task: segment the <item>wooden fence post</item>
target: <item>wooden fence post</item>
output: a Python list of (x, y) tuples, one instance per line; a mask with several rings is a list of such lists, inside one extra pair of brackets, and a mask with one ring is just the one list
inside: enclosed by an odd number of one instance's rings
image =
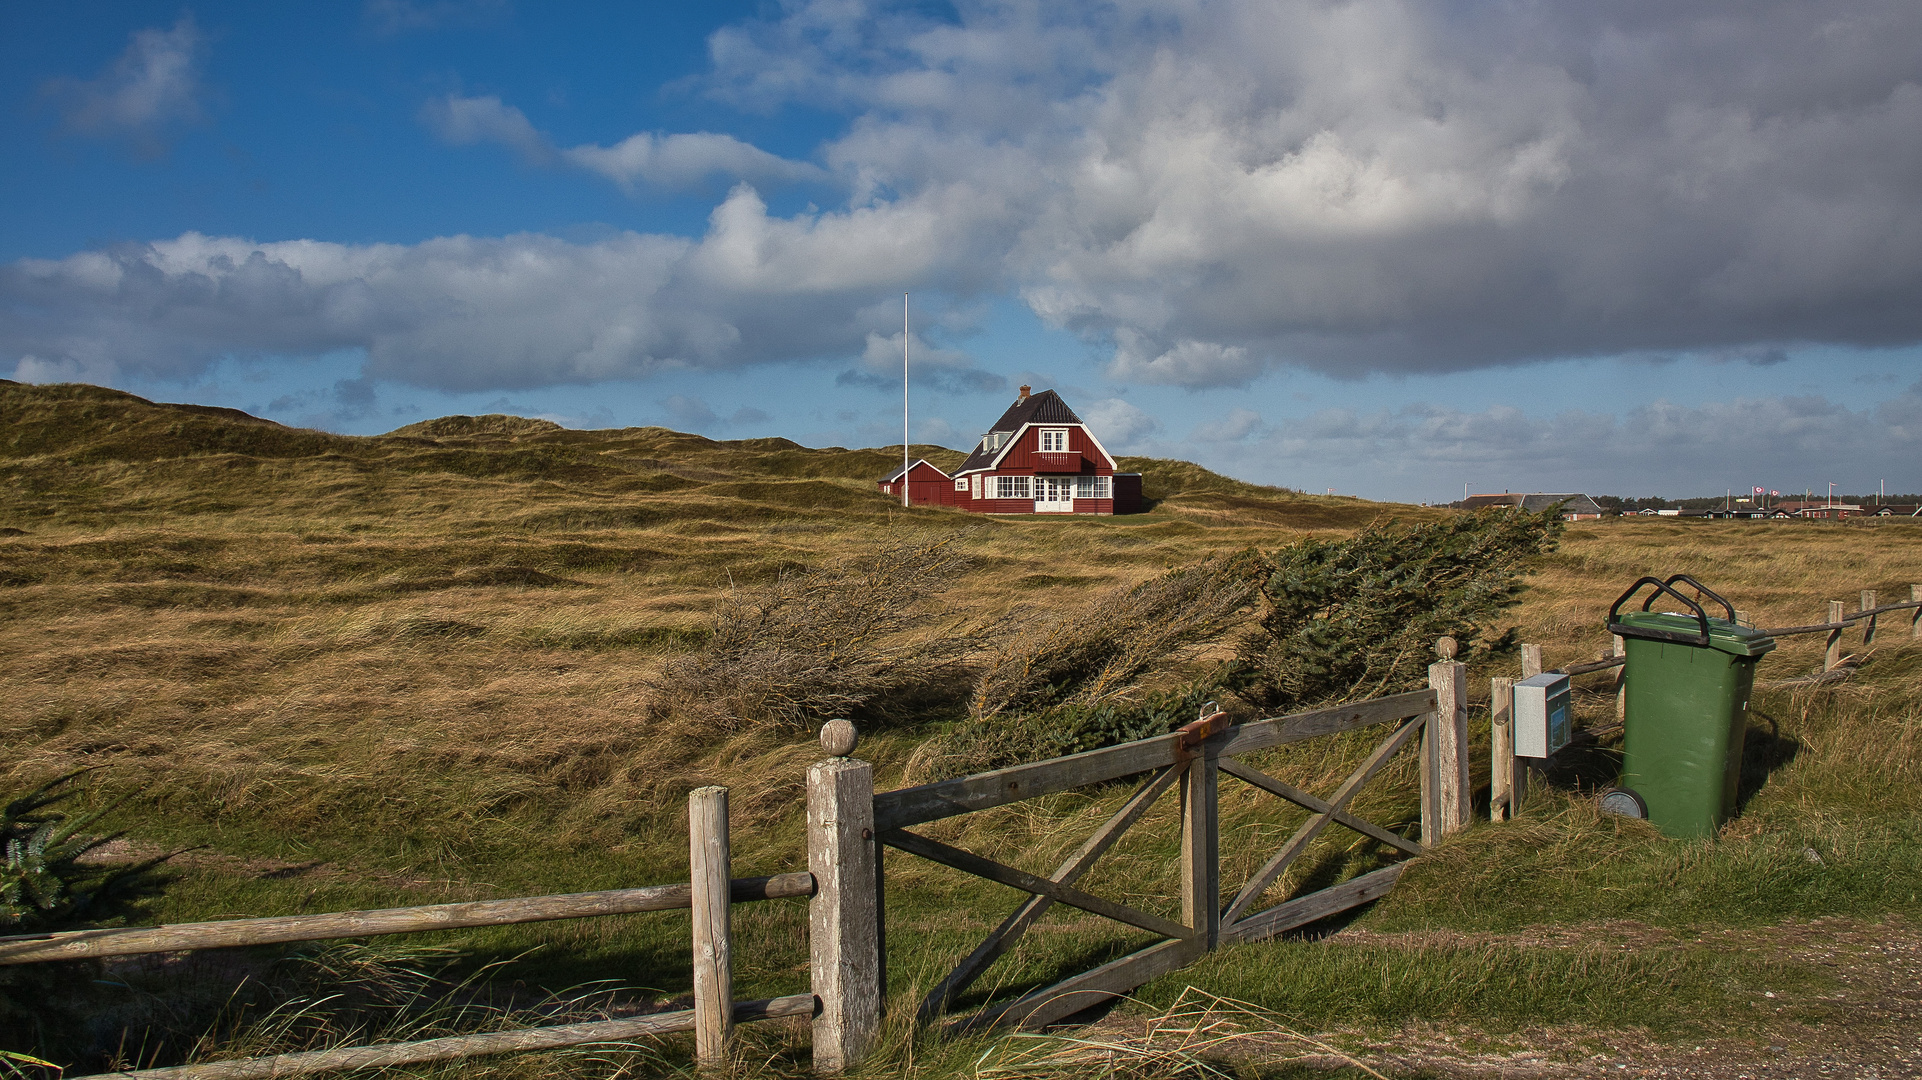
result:
[[(1877, 616), (1871, 615), (1865, 621), (1863, 644), (1865, 647), (1873, 643), (1876, 631)], [(1872, 590), (1862, 590), (1860, 596), (1860, 611), (1867, 611), (1873, 609), (1876, 605), (1876, 592)]]
[[(1828, 632), (1823, 671), (1833, 670), (1840, 666), (1842, 628), (1838, 625)], [(1828, 616), (1826, 621), (1831, 624), (1840, 624), (1845, 617), (1844, 604), (1840, 601), (1830, 601), (1828, 605)]]
[[(1626, 679), (1627, 667), (1625, 663), (1617, 668), (1614, 683), (1616, 701), (1615, 706), (1617, 723), (1625, 723), (1626, 713)], [(1627, 654), (1624, 637), (1615, 634), (1612, 638), (1612, 655), (1619, 658), (1625, 658)]]
[(1434, 830), (1422, 833), (1425, 846), (1462, 830), (1470, 822), (1472, 793), (1467, 746), (1465, 665), (1454, 661), (1458, 646), (1453, 638), (1439, 638), (1436, 648), (1441, 660), (1429, 667), (1429, 685), (1436, 693), (1437, 709), (1424, 734), (1424, 764), (1434, 772), (1429, 785), (1432, 794)]
[(1526, 679), (1542, 673), (1542, 646), (1538, 644), (1523, 644), (1521, 648), (1522, 678)]
[(1196, 954), (1215, 948), (1220, 932), (1218, 782), (1217, 758), (1205, 743), (1184, 770), (1181, 781), (1183, 922), (1200, 932), (1196, 944)]
[[(880, 1016), (880, 956), (873, 823), (873, 780), (871, 764), (839, 755), (809, 767), (807, 798), (808, 863), (817, 887), (810, 905), (810, 964), (812, 988), (818, 1002), (812, 1033), (815, 1070), (835, 1074), (857, 1065), (878, 1031)], [(823, 743), (843, 755), (853, 749), (852, 730), (846, 730), (845, 746), (830, 743), (830, 732), (824, 728)]]
[[(1922, 641), (1922, 606), (1912, 610), (1912, 626), (1911, 637)], [(1922, 603), (1922, 584), (1911, 584), (1911, 602)]]
[(732, 875), (728, 817), (728, 788), (708, 786), (689, 793), (690, 854), (694, 1008), (697, 1064), (706, 1070), (724, 1067), (728, 1059), (733, 1007), (731, 970), (730, 901)]
[(1513, 738), (1513, 678), (1495, 677), (1490, 679), (1491, 748), (1491, 783), (1490, 816), (1492, 821), (1512, 820), (1519, 805)]

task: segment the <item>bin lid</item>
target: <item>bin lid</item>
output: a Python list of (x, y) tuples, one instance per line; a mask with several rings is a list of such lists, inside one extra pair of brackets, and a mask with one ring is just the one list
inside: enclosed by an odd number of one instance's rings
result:
[[(1760, 630), (1712, 617), (1707, 619), (1709, 634), (1708, 647), (1737, 656), (1760, 656), (1775, 648), (1775, 640)], [(1694, 614), (1651, 612), (1622, 612), (1615, 618), (1618, 623), (1628, 628), (1687, 633), (1691, 638), (1699, 634), (1700, 624)]]

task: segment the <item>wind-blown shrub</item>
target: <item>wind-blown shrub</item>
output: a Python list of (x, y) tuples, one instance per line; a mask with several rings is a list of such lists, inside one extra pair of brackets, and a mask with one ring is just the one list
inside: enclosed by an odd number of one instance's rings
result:
[(139, 901), (158, 893), (165, 881), (155, 870), (168, 856), (131, 863), (83, 862), (83, 857), (122, 835), (89, 835), (87, 831), (106, 811), (73, 817), (54, 807), (80, 792), (69, 784), (89, 770), (78, 770), (59, 777), (0, 807), (0, 932), (15, 933), (65, 929), (111, 920), (128, 914)]
[(956, 583), (971, 561), (958, 547), (964, 532), (930, 538), (922, 536), (890, 542), (872, 553), (782, 575), (766, 587), (731, 593), (717, 606), (706, 643), (699, 651), (673, 659), (653, 683), (649, 714), (705, 728), (732, 730), (764, 724), (800, 728), (886, 704), (888, 698), (911, 694), (936, 679), (968, 648), (965, 634), (939, 632), (944, 610), (938, 598)]
[(1454, 636), (1470, 656), (1514, 649), (1514, 629), (1490, 637), (1490, 623), (1498, 613), (1518, 602), (1523, 572), (1534, 557), (1554, 550), (1564, 527), (1557, 508), (1536, 515), (1510, 510), (1458, 515), (1432, 524), (1371, 526), (1349, 539), (1307, 538), (1271, 553), (1261, 592), (1266, 609), (1257, 626), (1240, 642), (1236, 689), (1261, 707), (1290, 707), (1325, 701), (1367, 697), (1419, 687), (1439, 636)]
[(1241, 616), (1255, 595), (1254, 558), (1244, 555), (1175, 569), (1134, 586), (1110, 591), (1087, 608), (1043, 614), (1017, 612), (1006, 619), (1015, 629), (1002, 631), (982, 669), (970, 704), (973, 717), (980, 719), (1060, 705), (1095, 706), (1131, 689), (1149, 669), (1173, 660), (1191, 646), (1217, 638)]

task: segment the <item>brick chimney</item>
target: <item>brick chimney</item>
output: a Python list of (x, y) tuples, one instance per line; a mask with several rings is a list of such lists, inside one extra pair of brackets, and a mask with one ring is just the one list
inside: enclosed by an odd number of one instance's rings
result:
[(1023, 385), (1019, 387), (1019, 396), (1016, 404), (1025, 403), (1030, 397), (1031, 386)]

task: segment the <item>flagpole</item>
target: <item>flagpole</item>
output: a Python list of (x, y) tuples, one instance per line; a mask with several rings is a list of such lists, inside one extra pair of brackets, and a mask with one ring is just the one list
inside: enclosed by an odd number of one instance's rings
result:
[(905, 508), (910, 506), (909, 485), (909, 334), (909, 294), (904, 292), (903, 310), (904, 316), (903, 361), (903, 439), (902, 504)]

